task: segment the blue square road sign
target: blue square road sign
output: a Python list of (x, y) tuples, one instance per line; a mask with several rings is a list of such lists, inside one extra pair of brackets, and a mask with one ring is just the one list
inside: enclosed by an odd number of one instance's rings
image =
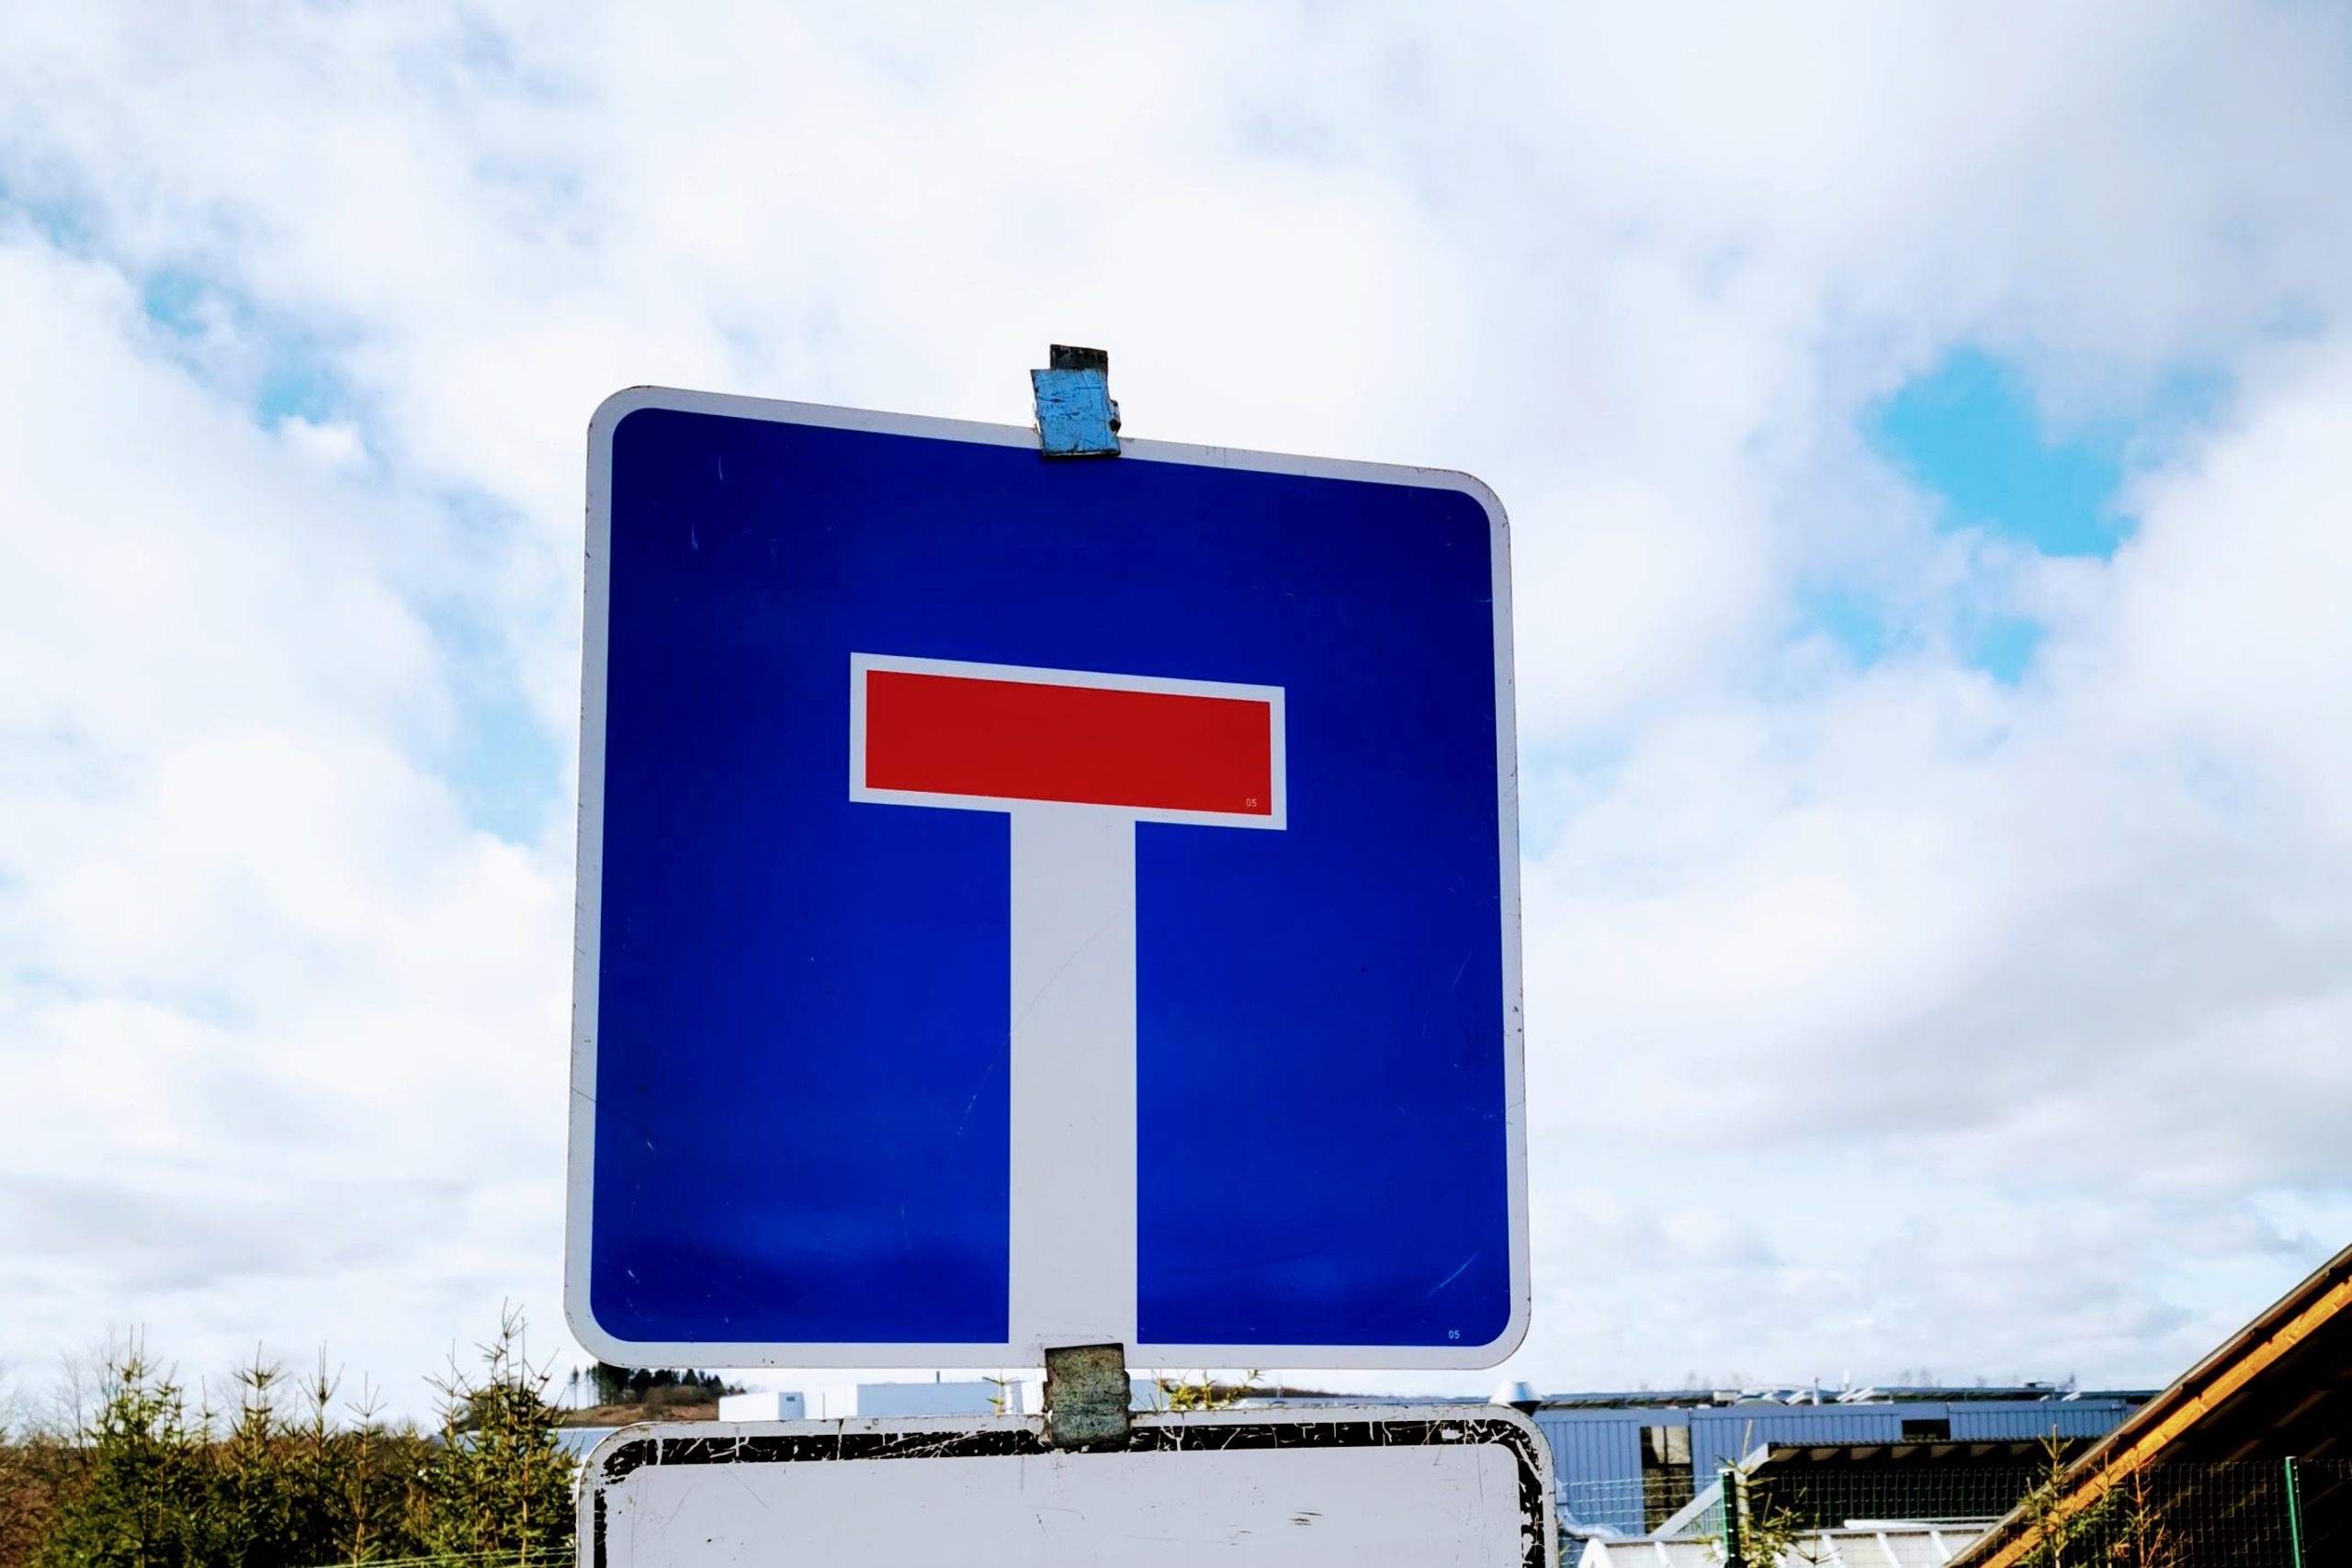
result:
[(1525, 1331), (1528, 1281), (1507, 531), (1499, 502), (1463, 474), (1129, 441), (1115, 461), (1047, 463), (1029, 430), (641, 388), (608, 399), (592, 422), (567, 1312), (583, 1345), (616, 1363), (1035, 1366), (1048, 1345), (1121, 1342), (1136, 1366), (1476, 1367), (1502, 1360)]

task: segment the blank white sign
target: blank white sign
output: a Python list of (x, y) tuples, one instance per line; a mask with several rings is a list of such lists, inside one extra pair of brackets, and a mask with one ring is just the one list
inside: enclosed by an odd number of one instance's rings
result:
[[(591, 1458), (591, 1506), (583, 1510), (582, 1568), (749, 1568), (803, 1563), (854, 1568), (1165, 1568), (1205, 1562), (1240, 1568), (1514, 1568), (1551, 1559), (1544, 1487), (1527, 1485), (1532, 1461), (1549, 1466), (1532, 1426), (1509, 1412), (1468, 1406), (1470, 1420), (1426, 1426), (1430, 1440), (1376, 1446), (1167, 1447), (1102, 1452), (1035, 1451), (944, 1455), (711, 1461), (708, 1444), (696, 1462), (660, 1462), (660, 1450), (639, 1450), (655, 1461), (627, 1468), (604, 1462), (620, 1433)], [(808, 1434), (886, 1424), (796, 1423), (662, 1428), (679, 1437)], [(1216, 1417), (1147, 1417), (1141, 1426), (1265, 1430), (1276, 1423), (1264, 1414), (1239, 1420)], [(961, 1425), (965, 1433), (1036, 1427), (1012, 1418)], [(1295, 1413), (1329, 1424), (1329, 1413)]]

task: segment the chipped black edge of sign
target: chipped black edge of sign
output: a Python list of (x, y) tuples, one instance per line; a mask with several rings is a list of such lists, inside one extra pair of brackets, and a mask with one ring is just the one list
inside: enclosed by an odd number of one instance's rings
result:
[(1034, 1426), (935, 1431), (832, 1431), (803, 1434), (684, 1438), (655, 1432), (624, 1438), (605, 1453), (594, 1480), (591, 1568), (607, 1568), (605, 1490), (643, 1466), (796, 1462), (848, 1460), (1019, 1457), (1059, 1453), (1079, 1463), (1102, 1453), (1367, 1447), (1416, 1447), (1440, 1444), (1496, 1445), (1509, 1450), (1516, 1461), (1521, 1518), (1532, 1522), (1524, 1538), (1523, 1568), (1551, 1568), (1547, 1553), (1546, 1461), (1528, 1426), (1504, 1417), (1472, 1416), (1387, 1419), (1353, 1415), (1328, 1420), (1273, 1419), (1253, 1422), (1137, 1423), (1125, 1444), (1076, 1450), (1052, 1449)]

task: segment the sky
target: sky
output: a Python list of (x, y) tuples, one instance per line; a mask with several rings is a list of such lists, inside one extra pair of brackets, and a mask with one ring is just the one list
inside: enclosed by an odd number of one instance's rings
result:
[[(585, 421), (605, 394), (641, 381), (1020, 424), (1047, 343), (1103, 345), (1130, 435), (1467, 468), (1500, 492), (1513, 518), (1535, 1306), (1510, 1377), (1555, 1390), (1771, 1382), (2165, 1382), (2352, 1236), (2352, 13), (2327, 4), (1495, 5), (854, 6), (418, 0), (414, 5), (17, 6), (0, 10), (0, 1381), (39, 1391), (63, 1359), (133, 1332), (194, 1380), (263, 1348), (424, 1408), (424, 1378), (521, 1304), (540, 1353), (574, 1365), (559, 1306)], [(1459, 1389), (1462, 1374), (1364, 1376), (1363, 1387)]]

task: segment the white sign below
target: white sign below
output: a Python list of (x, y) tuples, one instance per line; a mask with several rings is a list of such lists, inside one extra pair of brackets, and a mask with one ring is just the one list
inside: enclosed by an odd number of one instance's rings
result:
[(1174, 1568), (1210, 1561), (1238, 1568), (1546, 1568), (1557, 1559), (1549, 1450), (1534, 1424), (1510, 1409), (1479, 1404), (1139, 1415), (1125, 1447), (1066, 1451), (1046, 1447), (1039, 1417), (649, 1425), (618, 1431), (591, 1453), (581, 1495), (582, 1568), (719, 1568), (723, 1565), (821, 1563), (844, 1568)]

